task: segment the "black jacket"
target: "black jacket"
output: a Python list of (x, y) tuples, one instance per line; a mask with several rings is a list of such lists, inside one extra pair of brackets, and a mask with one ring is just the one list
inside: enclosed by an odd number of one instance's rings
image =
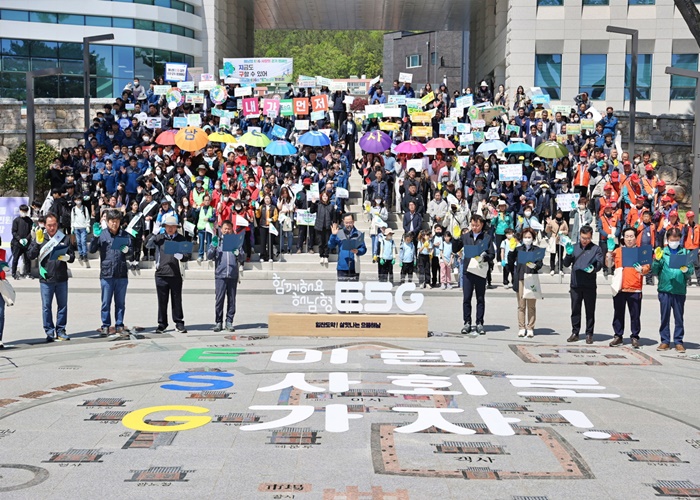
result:
[(155, 277), (171, 278), (173, 277), (182, 279), (182, 275), (180, 271), (180, 262), (187, 262), (190, 258), (192, 252), (184, 253), (181, 261), (178, 261), (174, 256), (164, 252), (164, 242), (170, 240), (180, 242), (185, 242), (186, 240), (181, 234), (177, 233), (171, 238), (164, 233), (162, 234), (152, 235), (147, 239), (146, 248), (151, 249), (156, 249), (156, 268)]
[[(40, 277), (40, 282), (43, 283), (53, 284), (67, 281), (69, 277), (67, 265), (65, 261), (56, 260), (50, 261), (50, 253), (44, 257), (43, 261), (38, 264), (46, 270), (45, 277)], [(28, 249), (27, 257), (31, 260), (38, 259), (41, 249), (52, 239), (45, 233), (43, 244), (38, 244), (34, 239)], [(68, 235), (65, 235), (60, 244), (69, 246), (67, 254), (69, 258), (68, 262), (72, 263), (75, 259), (75, 255), (73, 250), (70, 246), (70, 239)]]
[[(523, 264), (523, 265), (518, 264), (518, 251), (528, 251), (523, 243), (517, 246), (514, 250), (508, 253), (508, 262), (509, 266), (515, 266), (514, 269), (513, 289), (517, 294), (519, 287), (519, 282), (524, 279), (525, 274), (538, 274), (539, 270), (543, 267), (543, 261), (539, 260), (535, 262), (535, 268), (532, 269)], [(534, 245), (531, 244), (530, 251), (534, 250)]]
[[(483, 262), (492, 262), (495, 257), (495, 250), (493, 241), (488, 231), (488, 229), (485, 225), (481, 232), (475, 239), (472, 231), (462, 233), (461, 240), (455, 240), (453, 247), (453, 253), (457, 253), (465, 246), (469, 246), (477, 244), (482, 241), (486, 242), (485, 256), (483, 256)], [(467, 274), (468, 267), (466, 261), (464, 267), (463, 273)]]
[[(99, 237), (92, 239), (89, 246), (89, 253), (100, 252), (100, 279), (123, 278), (128, 278), (128, 273), (127, 260), (132, 260), (133, 256), (133, 248), (128, 233), (121, 229), (113, 236), (109, 230), (103, 230)], [(119, 237), (126, 238), (127, 242), (128, 252), (124, 254), (119, 248), (113, 247), (112, 243), (115, 237)]]
[[(591, 288), (595, 289), (597, 285), (596, 280), (596, 274), (603, 268), (604, 262), (604, 258), (602, 250), (599, 246), (591, 242), (584, 248), (579, 241), (574, 247), (574, 252), (572, 255), (564, 254), (563, 265), (566, 267), (572, 266), (571, 279), (570, 288)], [(584, 271), (589, 265), (593, 265), (593, 272), (589, 273)]]
[(31, 232), (33, 225), (33, 221), (29, 216), (23, 217), (19, 216), (14, 219), (12, 223), (12, 242), (17, 243), (22, 239), (30, 239)]
[(405, 234), (411, 232), (411, 222), (413, 222), (413, 232), (415, 238), (420, 231), (423, 223), (422, 215), (417, 211), (413, 214), (413, 218), (409, 211), (406, 211), (403, 217), (403, 229)]
[(329, 204), (324, 204), (319, 201), (319, 202), (311, 204), (310, 213), (316, 213), (316, 219), (314, 227), (317, 231), (330, 230), (331, 225), (338, 219), (335, 205)]

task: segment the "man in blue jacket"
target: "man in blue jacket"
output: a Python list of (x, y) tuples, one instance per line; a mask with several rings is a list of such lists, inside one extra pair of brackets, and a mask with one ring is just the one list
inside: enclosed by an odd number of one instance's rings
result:
[[(125, 301), (128, 284), (128, 266), (127, 262), (132, 260), (133, 250), (130, 237), (121, 227), (122, 213), (117, 210), (108, 210), (106, 214), (107, 222), (107, 231), (102, 231), (95, 235), (90, 244), (89, 249), (90, 253), (100, 252), (100, 278), (102, 299), (101, 310), (101, 316), (102, 324), (100, 332), (101, 337), (109, 336), (112, 341), (130, 337), (124, 326)], [(109, 332), (111, 325), (111, 311), (112, 301), (114, 301), (115, 317), (115, 333), (110, 336)]]
[(125, 190), (130, 200), (136, 199), (138, 183), (137, 181), (139, 177), (143, 172), (138, 164), (138, 158), (135, 156), (130, 156), (128, 165), (121, 167), (119, 175), (119, 181), (125, 184)]
[(618, 119), (614, 115), (614, 109), (610, 106), (606, 108), (606, 115), (598, 123), (603, 124), (603, 134), (611, 133), (614, 139), (616, 132), (616, 127), (618, 123)]
[[(207, 259), (215, 261), (215, 325), (212, 331), (219, 332), (223, 330), (224, 308), (224, 301), (227, 301), (225, 329), (230, 332), (236, 331), (233, 324), (236, 309), (236, 300), (237, 286), (239, 279), (239, 265), (245, 263), (245, 254), (238, 249), (232, 252), (223, 250), (223, 239), (219, 240), (218, 236), (214, 236), (207, 252)], [(221, 226), (221, 232), (223, 236), (233, 234), (233, 223), (226, 219)]]
[(342, 231), (336, 223), (332, 224), (331, 229), (331, 235), (328, 244), (329, 249), (333, 249), (339, 246), (339, 251), (337, 267), (337, 277), (339, 281), (359, 281), (359, 274), (356, 270), (355, 261), (355, 257), (365, 255), (367, 250), (364, 240), (364, 233), (359, 232), (354, 225), (354, 217), (351, 213), (346, 213), (343, 218), (343, 227)]

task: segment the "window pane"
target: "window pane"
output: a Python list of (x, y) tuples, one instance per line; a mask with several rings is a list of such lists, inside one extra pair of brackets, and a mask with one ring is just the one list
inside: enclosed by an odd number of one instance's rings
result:
[(40, 98), (53, 98), (58, 97), (59, 77), (57, 76), (49, 76), (45, 77), (37, 78), (34, 80), (35, 90), (35, 97)]
[(17, 21), (25, 21), (25, 22), (29, 21), (29, 11), (24, 11), (2, 10), (0, 13), (0, 17), (2, 20)]
[(183, 63), (184, 63), (184, 54), (179, 53), (175, 52), (171, 52), (171, 60), (168, 62)]
[(170, 8), (170, 0), (155, 0), (154, 4), (157, 6)]
[(155, 50), (155, 58), (153, 70), (154, 73), (154, 77), (163, 76), (165, 73), (165, 64), (170, 61), (171, 54), (170, 51), (160, 50)]
[(22, 72), (29, 71), (29, 58), (21, 57), (15, 57), (3, 56), (3, 71)]
[(605, 99), (606, 73), (607, 55), (603, 54), (581, 54), (580, 59), (580, 75), (579, 92), (586, 92), (591, 99)]
[(134, 0), (134, 3), (150, 5), (153, 5), (153, 0)]
[[(639, 100), (650, 100), (651, 96), (652, 62), (652, 54), (638, 54), (637, 82), (636, 97)], [(631, 67), (631, 54), (626, 55), (625, 72), (625, 100), (630, 100)]]
[(95, 16), (85, 16), (85, 24), (89, 26), (98, 26), (111, 27), (111, 17)]
[(31, 56), (36, 57), (49, 57), (58, 58), (58, 45), (56, 42), (34, 41), (29, 42), (31, 54)]
[[(94, 92), (95, 97), (113, 97), (112, 79), (108, 78), (98, 78), (96, 79), (92, 79), (91, 86), (91, 92)], [(96, 90), (92, 91), (93, 86)]]
[(170, 33), (171, 31), (171, 25), (168, 23), (155, 22), (154, 25), (155, 31), (162, 33)]
[(538, 0), (538, 3), (537, 1), (538, 6), (563, 6), (563, 0)]
[(186, 28), (185, 31), (185, 36), (190, 38), (194, 38), (194, 31), (191, 29)]
[(83, 65), (82, 61), (68, 60), (60, 60), (59, 65), (62, 69), (64, 74), (73, 75), (82, 75), (83, 69)]
[(583, 0), (583, 5), (609, 5), (609, 0)]
[[(694, 78), (682, 77), (671, 75), (671, 94), (670, 96), (672, 100), (691, 100), (695, 99), (695, 93), (696, 81)], [(672, 66), (693, 71), (698, 71), (698, 54), (672, 54)]]
[(3, 39), (1, 44), (2, 50), (2, 55), (10, 55), (29, 56), (29, 44), (22, 40)]
[(152, 21), (140, 20), (135, 20), (134, 25), (135, 29), (153, 31), (153, 23)]
[(48, 68), (53, 68), (58, 66), (58, 59), (38, 58), (32, 58), (31, 63), (31, 67), (32, 71), (40, 70)]
[(138, 48), (134, 48), (134, 76), (144, 80), (150, 80), (153, 76), (153, 49)]
[(133, 19), (121, 18), (114, 18), (112, 19), (113, 27), (133, 29), (134, 25), (134, 23)]
[(58, 20), (61, 24), (78, 25), (85, 25), (85, 16), (80, 15), (66, 14), (58, 14)]
[(83, 55), (82, 52), (82, 43), (60, 42), (58, 49), (58, 54), (61, 59), (77, 59), (82, 60)]
[(193, 6), (189, 4), (185, 4), (185, 11), (189, 13), (194, 13), (194, 6)]
[(194, 58), (193, 56), (185, 55), (184, 58), (186, 64), (190, 67), (194, 66)]
[(172, 26), (171, 30), (172, 34), (180, 35), (181, 36), (185, 36), (185, 28), (181, 26), (172, 25)]
[(561, 73), (561, 54), (536, 54), (535, 81), (535, 86), (541, 87), (543, 91), (549, 94), (550, 98), (557, 100), (560, 99)]
[(26, 77), (25, 73), (12, 73), (6, 72), (4, 73), (0, 73), (0, 96), (9, 98), (13, 98), (22, 100), (26, 99)]
[[(113, 76), (127, 79), (126, 82), (134, 77), (134, 49), (130, 47), (114, 46), (113, 49)], [(121, 89), (120, 92), (114, 95), (121, 95)]]
[(130, 79), (113, 79), (112, 82), (113, 87), (111, 96), (117, 97), (121, 97), (123, 91), (127, 84), (134, 82)]
[(74, 98), (83, 97), (83, 81), (82, 77), (70, 76), (59, 76), (59, 97), (64, 98)]
[(30, 21), (33, 22), (48, 23), (57, 24), (57, 14), (52, 13), (38, 12), (30, 12)]
[(90, 51), (91, 55), (90, 60), (90, 73), (93, 75), (110, 77), (113, 73), (112, 54), (112, 46), (96, 44), (90, 47)]
[(171, 0), (171, 8), (176, 9), (181, 11), (185, 11), (185, 5), (182, 1), (178, 0)]
[(655, 0), (628, 0), (629, 5), (653, 5), (655, 4)]

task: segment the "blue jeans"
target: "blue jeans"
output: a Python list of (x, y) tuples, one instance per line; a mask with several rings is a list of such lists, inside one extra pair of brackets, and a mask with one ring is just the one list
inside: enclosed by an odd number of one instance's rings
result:
[(87, 239), (87, 228), (76, 228), (74, 231), (76, 239), (78, 250), (79, 255), (83, 257), (87, 256), (88, 252)]
[(204, 230), (199, 230), (198, 233), (199, 246), (198, 255), (199, 258), (203, 258), (205, 251), (211, 243), (212, 237), (211, 233)]
[(128, 283), (128, 278), (110, 278), (104, 279), (100, 279), (101, 284), (102, 298), (101, 312), (102, 328), (111, 327), (111, 309), (112, 299), (114, 299), (115, 317), (115, 327), (124, 327), (125, 300)]
[(684, 335), (684, 324), (683, 320), (684, 312), (684, 308), (686, 297), (685, 295), (673, 294), (662, 292), (658, 292), (658, 296), (660, 304), (660, 326), (659, 331), (661, 338), (661, 343), (670, 344), (670, 320), (671, 312), (673, 312), (675, 326), (674, 331), (674, 344), (682, 344)]
[(4, 299), (1, 294), (0, 297), (0, 343), (2, 340), (4, 330), (5, 316), (5, 303)]
[(292, 253), (293, 239), (293, 231), (282, 231), (282, 236), (280, 244), (280, 252), (285, 251), (288, 253)]
[[(66, 335), (67, 313), (68, 291), (68, 281), (54, 283), (40, 283), (40, 290), (42, 301), (42, 309), (43, 325), (45, 333), (48, 337), (61, 336)], [(55, 296), (57, 307), (56, 323), (54, 326), (52, 307), (52, 303)]]

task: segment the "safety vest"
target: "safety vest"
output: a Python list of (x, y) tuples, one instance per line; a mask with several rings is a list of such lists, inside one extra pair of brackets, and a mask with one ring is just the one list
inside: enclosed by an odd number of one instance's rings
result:
[(639, 246), (643, 245), (642, 241), (643, 233), (647, 231), (650, 233), (650, 242), (651, 246), (655, 248), (655, 244), (656, 232), (652, 222), (649, 226), (645, 226), (644, 223), (641, 223), (638, 229), (637, 240), (637, 245)]
[[(620, 211), (618, 210), (608, 217), (604, 214), (602, 214), (600, 219), (602, 224), (603, 229), (605, 233), (614, 235), (616, 231), (620, 218)], [(601, 235), (602, 240), (606, 238)]]
[(588, 187), (590, 180), (590, 174), (588, 170), (584, 164), (580, 164), (574, 178), (573, 183), (574, 186), (579, 186)]
[(684, 248), (691, 250), (695, 249), (700, 248), (700, 226), (697, 224), (695, 224), (691, 227), (690, 225), (686, 225), (686, 236), (684, 242)]
[(642, 216), (648, 209), (643, 206), (640, 210), (634, 205), (630, 210), (627, 216), (626, 223), (627, 227), (638, 227), (634, 225), (638, 223), (641, 225), (641, 220)]
[(648, 193), (653, 193), (656, 188), (656, 185), (658, 181), (657, 177), (655, 176), (650, 179), (645, 176), (641, 179), (645, 190)]

